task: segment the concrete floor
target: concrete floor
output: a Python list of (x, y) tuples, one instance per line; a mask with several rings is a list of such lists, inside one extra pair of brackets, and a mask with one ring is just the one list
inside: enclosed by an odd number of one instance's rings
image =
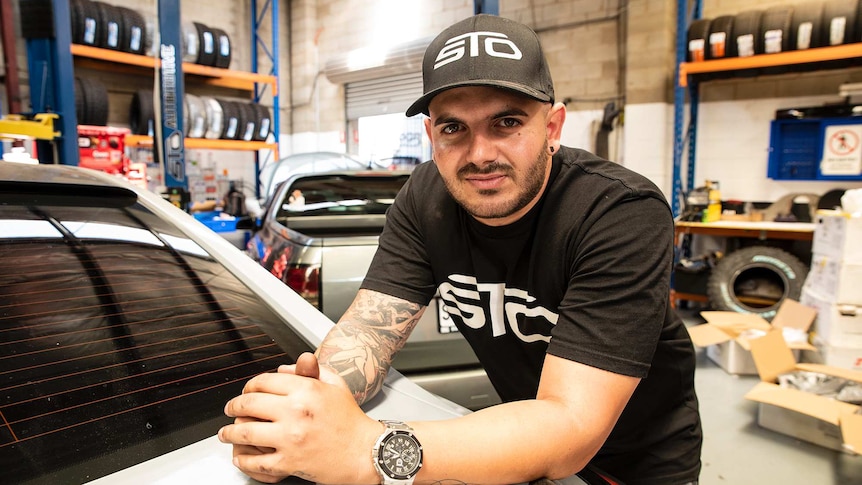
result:
[[(773, 431), (761, 428), (757, 424), (757, 404), (742, 397), (759, 381), (756, 376), (732, 376), (709, 359), (703, 349), (698, 349), (698, 365), (696, 373), (696, 385), (699, 398), (704, 434), (700, 485), (757, 485), (770, 484), (793, 485), (862, 485), (862, 456), (845, 454), (795, 439)], [(702, 322), (695, 310), (679, 310), (688, 325)]]

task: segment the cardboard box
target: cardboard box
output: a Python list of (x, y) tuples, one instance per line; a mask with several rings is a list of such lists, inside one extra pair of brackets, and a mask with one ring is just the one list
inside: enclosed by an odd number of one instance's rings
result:
[(847, 304), (833, 303), (826, 297), (808, 288), (804, 288), (802, 293), (801, 300), (806, 306), (816, 309), (817, 314), (812, 334), (815, 340), (828, 345), (857, 347), (862, 346), (862, 306)]
[(862, 264), (849, 263), (840, 261), (821, 254), (813, 254), (809, 272), (804, 283), (804, 287), (826, 297), (828, 301), (835, 303), (862, 305)]
[[(798, 358), (799, 350), (816, 350), (807, 341), (807, 333), (816, 316), (816, 310), (789, 299), (785, 299), (779, 309), (771, 324), (758, 315), (724, 311), (705, 311), (700, 313), (707, 323), (687, 328), (694, 345), (706, 348), (708, 357), (729, 373), (737, 375), (757, 375), (757, 370), (750, 353), (750, 342), (776, 328), (786, 333)], [(790, 338), (793, 334), (798, 337)]]
[(780, 331), (771, 331), (766, 336), (751, 341), (751, 349), (761, 380), (755, 387), (746, 394), (744, 398), (758, 403), (758, 425), (765, 428), (831, 449), (853, 453), (862, 452), (862, 414), (855, 414), (861, 407), (830, 398), (794, 389), (780, 387), (776, 382), (779, 375), (796, 370), (815, 372), (862, 382), (862, 372), (849, 370), (818, 364), (799, 364), (795, 360)]
[(830, 345), (819, 342), (814, 342), (817, 352), (806, 351), (802, 356), (804, 362), (820, 364), (851, 370), (862, 371), (862, 346), (844, 346)]
[(853, 217), (847, 213), (831, 210), (818, 210), (815, 222), (815, 227), (812, 250), (813, 253), (825, 256), (833, 260), (853, 264), (862, 264), (862, 244), (858, 243), (862, 240), (862, 217)]

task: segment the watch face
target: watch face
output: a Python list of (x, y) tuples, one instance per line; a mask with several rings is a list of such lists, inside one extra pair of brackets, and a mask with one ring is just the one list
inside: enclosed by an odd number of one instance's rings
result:
[(400, 480), (412, 478), (418, 471), (421, 466), (422, 460), (422, 448), (412, 434), (406, 431), (394, 431), (385, 438), (381, 444), (381, 449), (378, 455), (378, 463), (382, 469), (389, 477)]

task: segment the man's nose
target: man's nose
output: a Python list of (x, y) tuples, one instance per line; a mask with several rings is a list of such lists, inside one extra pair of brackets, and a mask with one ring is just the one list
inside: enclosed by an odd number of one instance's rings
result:
[(493, 161), (497, 160), (497, 149), (493, 139), (485, 133), (474, 132), (471, 137), (467, 161), (480, 166)]

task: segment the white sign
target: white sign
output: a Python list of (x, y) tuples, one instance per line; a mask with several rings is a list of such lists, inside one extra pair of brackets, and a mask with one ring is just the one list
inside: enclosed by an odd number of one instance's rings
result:
[(825, 128), (823, 155), (820, 166), (821, 175), (836, 176), (857, 176), (862, 174), (862, 125), (832, 125)]

